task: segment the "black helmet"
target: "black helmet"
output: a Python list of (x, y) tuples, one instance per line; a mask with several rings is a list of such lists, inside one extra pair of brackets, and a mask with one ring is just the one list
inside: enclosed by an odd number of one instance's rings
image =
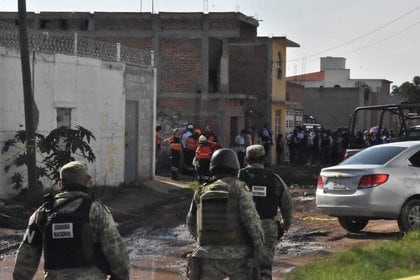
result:
[(213, 154), (210, 161), (210, 171), (212, 171), (216, 168), (218, 167), (222, 167), (237, 170), (241, 169), (240, 168), (239, 159), (238, 161), (237, 154), (232, 149), (226, 148), (222, 148), (217, 150), (213, 153)]

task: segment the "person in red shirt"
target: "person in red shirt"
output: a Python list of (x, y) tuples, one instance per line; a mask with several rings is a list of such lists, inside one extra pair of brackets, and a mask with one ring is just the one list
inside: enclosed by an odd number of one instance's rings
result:
[(208, 181), (210, 177), (209, 169), (210, 159), (213, 152), (213, 151), (207, 139), (208, 138), (203, 135), (202, 134), (199, 138), (199, 144), (195, 152), (195, 156), (193, 161), (196, 168), (198, 179), (201, 184), (202, 184)]

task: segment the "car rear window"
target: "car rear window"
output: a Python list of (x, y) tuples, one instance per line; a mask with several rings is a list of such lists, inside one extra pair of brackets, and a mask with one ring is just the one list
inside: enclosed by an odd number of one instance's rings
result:
[(348, 159), (342, 162), (341, 164), (376, 164), (380, 165), (384, 164), (397, 155), (407, 148), (406, 147), (388, 146), (380, 146), (380, 145), (362, 151), (352, 156)]

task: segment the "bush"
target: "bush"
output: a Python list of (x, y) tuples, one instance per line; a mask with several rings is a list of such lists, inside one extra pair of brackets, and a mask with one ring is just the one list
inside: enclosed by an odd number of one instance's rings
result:
[[(45, 177), (57, 182), (59, 179), (59, 169), (65, 164), (74, 160), (76, 155), (90, 162), (95, 161), (95, 156), (89, 144), (92, 139), (96, 139), (91, 132), (81, 126), (77, 126), (75, 130), (64, 126), (53, 130), (46, 136), (36, 133), (36, 152), (41, 155), (42, 160), (37, 163), (37, 172), (38, 184), (42, 185), (39, 179)], [(27, 143), (25, 131), (21, 130), (15, 134), (14, 138), (7, 140), (2, 150), (2, 154), (6, 153), (13, 148), (15, 152), (12, 157), (6, 160), (5, 168), (6, 174), (12, 166), (19, 167), (27, 165), (28, 160), (25, 148)], [(15, 172), (11, 177), (15, 189), (20, 190), (24, 187), (24, 176), (19, 172)]]

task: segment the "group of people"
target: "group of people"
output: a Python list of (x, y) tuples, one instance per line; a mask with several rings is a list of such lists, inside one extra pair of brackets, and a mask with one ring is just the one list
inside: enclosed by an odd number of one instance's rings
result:
[[(360, 131), (356, 131), (354, 137), (350, 134), (347, 128), (341, 128), (332, 131), (328, 129), (315, 127), (308, 129), (302, 126), (298, 126), (286, 136), (286, 144), (288, 148), (289, 156), (289, 162), (294, 165), (324, 164), (325, 165), (340, 163), (344, 158), (345, 153), (350, 144), (354, 147), (361, 148), (384, 143), (390, 142), (393, 132), (387, 129), (383, 129), (379, 132), (373, 128), (369, 130)], [(282, 134), (277, 136), (277, 148), (284, 146)], [(277, 156), (278, 159), (284, 159), (284, 150), (282, 147)]]
[[(335, 164), (343, 160), (344, 155), (349, 143), (349, 135), (347, 129), (338, 129), (334, 131), (322, 128), (315, 127), (308, 129), (302, 126), (297, 126), (294, 130), (287, 135), (285, 140), (288, 148), (288, 160), (290, 164), (297, 165), (324, 164), (322, 165)], [(277, 158), (284, 158), (283, 154)], [(278, 139), (283, 137), (279, 134)]]
[(181, 159), (184, 158), (183, 167), (185, 172), (197, 174), (198, 180), (202, 183), (209, 179), (209, 165), (211, 156), (213, 152), (220, 148), (217, 138), (210, 126), (207, 126), (202, 130), (195, 128), (193, 124), (188, 124), (183, 132), (176, 128), (172, 132), (172, 136), (163, 140), (164, 142), (170, 145), (171, 178), (174, 180), (178, 180), (178, 174), (181, 164)]
[[(265, 152), (263, 145), (251, 145), (246, 148), (245, 158), (247, 165), (241, 169), (236, 151), (226, 148), (220, 148), (213, 152), (209, 164), (211, 179), (200, 186), (194, 194), (186, 220), (190, 233), (197, 241), (197, 246), (190, 256), (187, 274), (192, 279), (211, 280), (220, 279), (272, 279), (272, 266), (276, 245), (283, 232), (288, 230), (292, 221), (292, 204), (291, 196), (285, 183), (278, 175), (264, 168)], [(17, 253), (13, 279), (20, 280), (32, 279), (36, 272), (43, 251), (44, 259), (45, 279), (75, 280), (116, 279), (129, 279), (130, 264), (127, 249), (120, 235), (110, 212), (106, 206), (91, 198), (88, 193), (89, 174), (85, 162), (73, 161), (60, 168), (60, 181), (61, 191), (53, 197), (48, 197), (42, 206), (37, 209), (31, 217), (22, 242)], [(282, 223), (280, 223), (279, 211), (281, 215)]]

